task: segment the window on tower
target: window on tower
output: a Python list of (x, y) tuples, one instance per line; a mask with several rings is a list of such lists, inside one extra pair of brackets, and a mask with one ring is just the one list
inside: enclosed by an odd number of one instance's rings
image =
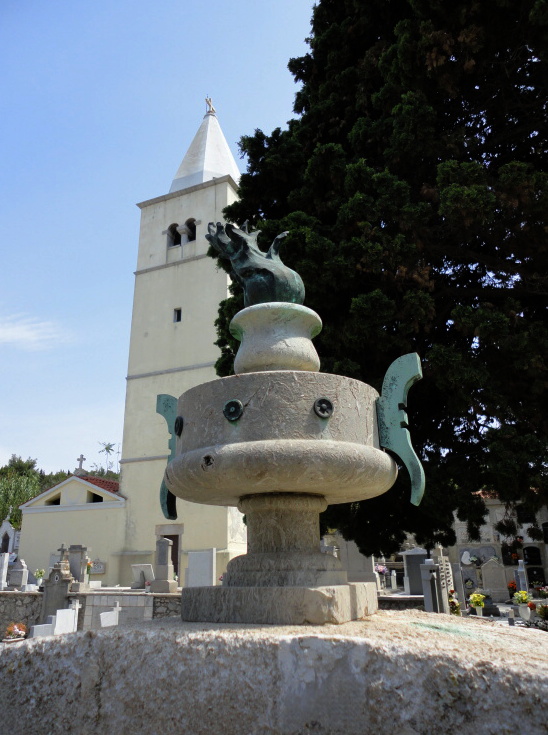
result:
[(188, 233), (188, 241), (190, 242), (196, 240), (196, 222), (195, 218), (190, 218), (186, 220), (185, 225), (187, 229)]
[(167, 243), (168, 247), (173, 247), (181, 245), (181, 235), (179, 231), (179, 227), (177, 223), (169, 225), (167, 232)]
[(182, 310), (181, 308), (175, 308), (173, 312), (173, 321), (174, 323), (181, 322)]

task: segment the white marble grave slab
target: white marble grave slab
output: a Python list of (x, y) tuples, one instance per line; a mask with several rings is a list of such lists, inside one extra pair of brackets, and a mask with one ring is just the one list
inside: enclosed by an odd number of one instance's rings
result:
[(69, 609), (63, 609), (57, 610), (54, 630), (54, 635), (66, 634), (76, 632), (77, 628), (77, 610), (71, 608)]
[(202, 551), (188, 552), (188, 566), (185, 573), (185, 587), (200, 587), (216, 585), (217, 581), (216, 576), (216, 549), (213, 548)]

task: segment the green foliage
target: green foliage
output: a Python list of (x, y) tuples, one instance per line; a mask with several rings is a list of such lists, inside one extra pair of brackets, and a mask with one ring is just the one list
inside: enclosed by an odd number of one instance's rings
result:
[(3, 472), (0, 472), (0, 520), (8, 519), (14, 528), (21, 528), (21, 512), (18, 507), (32, 498), (40, 492), (40, 484), (37, 474), (19, 473), (15, 467), (7, 465), (2, 468)]
[[(315, 341), (324, 370), (362, 379), (379, 389), (389, 362), (409, 351), (420, 353), (425, 378), (411, 391), (409, 408), (413, 441), (425, 465), (428, 491), (419, 509), (409, 506), (407, 480), (403, 475), (390, 493), (365, 503), (329, 507), (325, 521), (356, 540), (362, 551), (390, 553), (401, 543), (404, 531), (415, 533), (420, 543), (451, 542), (453, 513), (467, 521), (470, 536), (476, 537), (486, 510), (477, 489), (495, 491), (509, 506), (527, 499), (537, 508), (548, 501), (546, 390), (548, 386), (546, 300), (548, 289), (548, 194), (546, 100), (548, 93), (548, 3), (537, 0), (441, 3), (437, 0), (367, 0), (319, 0), (314, 10), (309, 54), (288, 63), (301, 88), (295, 97), (295, 119), (269, 136), (258, 130), (240, 141), (249, 166), (241, 181), (240, 200), (224, 211), (230, 221), (256, 223), (264, 233), (264, 244), (284, 229), (292, 232), (283, 245), (283, 260), (302, 275), (306, 288), (306, 304), (321, 314), (325, 327)], [(227, 324), (242, 302), (236, 285), (229, 300), (222, 304), (217, 325), (222, 356), (217, 366), (220, 375), (230, 372), (236, 346)]]

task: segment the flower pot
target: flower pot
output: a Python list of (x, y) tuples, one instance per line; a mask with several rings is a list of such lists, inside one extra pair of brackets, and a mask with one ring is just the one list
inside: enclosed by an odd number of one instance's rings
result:
[(519, 604), (518, 609), (519, 607), (519, 613), (521, 618), (525, 621), (529, 621), (531, 617), (531, 610), (528, 606), (527, 604)]
[(474, 609), (477, 616), (480, 617), (483, 615), (483, 607), (475, 607)]

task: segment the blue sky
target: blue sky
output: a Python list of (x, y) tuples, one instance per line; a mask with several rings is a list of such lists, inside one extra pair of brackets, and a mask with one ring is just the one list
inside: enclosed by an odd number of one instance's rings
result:
[(100, 442), (121, 443), (130, 324), (139, 222), (136, 203), (168, 192), (171, 180), (204, 115), (206, 93), (212, 97), (222, 129), (243, 171), (237, 148), (238, 137), (260, 128), (268, 133), (290, 120), (296, 85), (287, 68), (288, 59), (306, 53), (305, 39), (309, 33), (312, 0), (278, 0), (274, 2), (208, 0), (116, 0), (112, 2), (86, 2), (80, 0), (0, 0), (0, 246), (0, 466), (14, 453), (35, 458), (43, 470), (73, 469), (81, 451), (87, 457), (86, 468), (101, 462)]

